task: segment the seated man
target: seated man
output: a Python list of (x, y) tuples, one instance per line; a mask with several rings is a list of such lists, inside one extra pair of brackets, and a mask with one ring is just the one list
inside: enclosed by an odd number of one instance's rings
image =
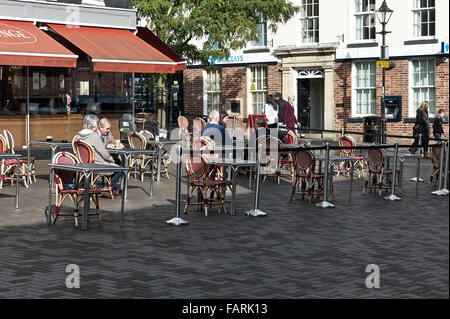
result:
[(120, 141), (115, 139), (111, 132), (111, 124), (107, 118), (101, 118), (99, 122), (98, 132), (100, 135), (103, 143), (107, 149), (122, 149), (125, 147), (124, 146)]
[[(98, 117), (92, 114), (88, 114), (84, 117), (83, 124), (83, 129), (76, 136), (73, 140), (80, 140), (86, 142), (92, 146), (94, 151), (94, 163), (112, 166), (118, 166), (110, 154), (105, 146), (102, 141), (99, 133), (97, 132), (98, 128)], [(112, 174), (111, 179), (111, 187), (113, 191), (113, 196), (119, 196), (119, 188), (118, 183), (120, 178), (124, 176), (124, 172), (117, 172)], [(110, 197), (109, 193), (105, 193), (106, 196)]]
[(216, 144), (223, 145), (227, 144), (231, 146), (232, 140), (225, 128), (225, 127), (219, 124), (220, 119), (220, 115), (218, 111), (214, 110), (209, 113), (210, 122), (206, 125), (202, 131), (202, 136), (207, 136), (212, 138)]

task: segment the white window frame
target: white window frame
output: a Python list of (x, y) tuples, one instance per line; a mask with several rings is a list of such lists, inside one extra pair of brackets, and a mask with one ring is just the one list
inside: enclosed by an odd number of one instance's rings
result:
[[(416, 5), (416, 1), (418, 0), (411, 0), (412, 2), (412, 7), (411, 11), (412, 15), (411, 22), (411, 30), (412, 38), (415, 39), (435, 39), (436, 37), (437, 30), (436, 15), (436, 0), (434, 0), (435, 2), (434, 7), (421, 8), (417, 8)], [(415, 21), (415, 16), (417, 12), (421, 11), (425, 11), (426, 9), (427, 11), (434, 10), (435, 14), (435, 19), (434, 23), (435, 27), (434, 31), (434, 35), (429, 35), (425, 36), (417, 35), (415, 33), (415, 25), (414, 27)], [(426, 25), (429, 25), (429, 21), (428, 24)]]
[[(376, 0), (375, 1), (375, 6), (374, 11), (365, 11), (357, 12), (357, 1), (364, 1), (362, 0), (352, 0), (353, 8), (353, 12), (354, 16), (353, 21), (353, 31), (354, 41), (358, 43), (372, 43), (376, 42), (376, 29), (377, 25), (376, 10), (376, 4), (377, 6)], [(373, 14), (374, 22), (373, 26), (375, 29), (375, 34), (373, 39), (358, 39), (357, 24), (357, 17), (362, 16), (370, 15)]]
[[(416, 116), (417, 106), (414, 106), (414, 89), (417, 88), (427, 88), (429, 89), (434, 88), (435, 90), (435, 102), (434, 100), (435, 105), (434, 106), (436, 110), (436, 70), (435, 57), (430, 57), (428, 58), (422, 58), (410, 59), (409, 62), (409, 73), (408, 81), (409, 91), (409, 107), (408, 105), (409, 113), (409, 117), (413, 118), (414, 117)], [(434, 86), (430, 85), (424, 86), (414, 86), (414, 63), (415, 61), (419, 61), (423, 60), (429, 60), (434, 62), (435, 72), (434, 80), (435, 78)], [(429, 116), (430, 118), (435, 117), (435, 111), (433, 111), (429, 110)]]
[[(263, 25), (263, 29), (261, 33), (260, 31), (258, 34), (258, 41), (252, 41), (251, 43), (251, 47), (256, 48), (266, 48), (267, 46), (268, 39), (267, 38), (267, 20), (261, 14), (260, 19), (260, 24), (259, 22), (258, 27), (261, 25)], [(262, 42), (261, 46), (259, 43), (261, 39), (261, 37), (265, 37), (265, 41), (262, 41)]]
[[(267, 103), (268, 87), (268, 69), (267, 65), (258, 65), (256, 66), (248, 66), (247, 71), (247, 80), (248, 78), (247, 85), (248, 98), (247, 101), (247, 115), (252, 114), (256, 114), (258, 113), (253, 113), (253, 93), (264, 93), (265, 101), (266, 102), (263, 102), (262, 106)], [(263, 69), (263, 67), (266, 71), (266, 75), (265, 79), (266, 83), (266, 89), (257, 89), (253, 91), (251, 90), (252, 80), (252, 69)]]
[[(303, 4), (303, 1), (308, 1), (306, 0), (300, 0), (300, 41), (302, 44), (319, 43), (320, 41), (320, 18), (319, 20), (320, 14), (320, 0), (310, 0), (314, 2), (310, 5), (314, 6), (316, 1), (317, 2), (318, 12), (319, 10), (319, 15), (315, 16), (306, 16), (308, 15), (303, 16), (302, 10), (303, 12), (303, 7), (306, 6), (306, 7), (310, 4)], [(318, 34), (317, 40), (315, 41), (306, 41), (303, 37), (303, 32), (306, 30), (303, 30), (303, 21), (307, 20), (311, 20), (312, 19), (316, 19), (317, 21), (317, 29), (307, 30), (308, 31), (313, 31), (313, 32), (317, 30)], [(304, 10), (307, 14), (307, 9)]]
[(220, 112), (221, 110), (222, 102), (221, 104), (222, 98), (222, 68), (214, 68), (215, 71), (219, 71), (220, 77), (220, 91), (207, 91), (208, 74), (208, 70), (203, 70), (203, 93), (204, 91), (203, 98), (203, 114), (209, 114), (208, 107), (208, 94), (210, 94), (215, 93), (215, 94), (219, 93), (220, 95), (220, 99), (218, 111)]
[(373, 87), (365, 87), (357, 88), (356, 85), (357, 81), (356, 80), (356, 74), (357, 70), (356, 65), (358, 63), (373, 63), (373, 64), (375, 68), (375, 75), (376, 73), (376, 61), (374, 60), (371, 60), (367, 61), (354, 61), (352, 64), (352, 117), (356, 118), (357, 117), (372, 116), (376, 115), (376, 105), (377, 97), (375, 97), (375, 113), (359, 114), (357, 112), (358, 107), (357, 104), (357, 90), (375, 90), (375, 95), (376, 93), (376, 77), (375, 80), (375, 86)]

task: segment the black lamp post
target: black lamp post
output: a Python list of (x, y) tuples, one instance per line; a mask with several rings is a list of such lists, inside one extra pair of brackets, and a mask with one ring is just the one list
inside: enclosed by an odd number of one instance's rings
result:
[[(386, 25), (389, 21), (393, 12), (393, 10), (388, 7), (385, 0), (384, 0), (380, 8), (376, 12), (377, 17), (382, 26), (382, 31), (376, 33), (382, 35), (382, 43), (380, 56), (381, 60), (387, 60), (389, 59), (387, 47), (385, 44), (385, 35), (392, 32), (386, 31), (385, 28)], [(385, 69), (383, 66), (382, 71), (382, 92), (381, 115), (381, 132), (382, 144), (386, 143), (386, 126), (385, 103)]]

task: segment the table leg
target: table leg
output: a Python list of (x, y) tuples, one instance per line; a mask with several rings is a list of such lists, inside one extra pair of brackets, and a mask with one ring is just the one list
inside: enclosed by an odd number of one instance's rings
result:
[(15, 208), (18, 209), (19, 207), (19, 159), (17, 159), (16, 179), (16, 189), (15, 204)]
[(235, 215), (236, 207), (235, 202), (236, 194), (237, 174), (237, 167), (230, 166), (230, 171), (231, 169), (233, 170), (232, 177), (232, 196), (231, 211), (231, 215), (233, 216)]
[[(120, 227), (123, 227), (124, 212), (124, 208), (125, 192), (122, 193), (121, 210), (121, 220)], [(127, 185), (128, 183), (128, 171), (123, 172), (125, 173), (123, 179), (124, 177), (124, 185)]]
[(330, 201), (334, 190), (333, 180), (334, 178), (334, 162), (330, 161), (329, 164), (329, 172), (330, 170), (329, 179), (329, 191), (327, 195), (328, 195), (327, 201)]
[(154, 171), (154, 161), (153, 156), (152, 154), (152, 159), (150, 163), (151, 167), (151, 172), (149, 193), (149, 197), (152, 197), (153, 195), (153, 187)]
[(249, 169), (249, 189), (253, 188), (252, 187), (252, 166), (250, 166)]
[[(128, 182), (128, 178), (125, 178), (127, 179), (124, 179), (123, 196), (126, 200), (127, 196)], [(129, 166), (129, 161), (130, 155), (128, 154), (124, 154), (124, 161), (123, 166), (124, 168), (126, 164), (127, 165)], [(125, 172), (126, 176), (127, 177), (128, 177), (128, 171)]]
[[(399, 159), (400, 163), (400, 170), (399, 183), (398, 187), (399, 189), (399, 193), (402, 194), (402, 188), (403, 182), (402, 184), (403, 178), (404, 161), (405, 160)], [(393, 175), (395, 179), (395, 172), (394, 171)]]
[(349, 163), (351, 163), (350, 182), (350, 187), (349, 198), (349, 202), (353, 201), (352, 200), (353, 181), (354, 179), (354, 164), (355, 162), (353, 160)]
[(84, 185), (84, 205), (83, 224), (83, 228), (81, 229), (86, 230), (87, 228), (87, 226), (88, 216), (90, 208), (90, 200), (89, 193), (90, 185), (91, 173), (89, 172), (88, 174), (84, 173), (85, 182)]
[(50, 225), (51, 225), (51, 214), (52, 196), (52, 183), (51, 181), (53, 177), (54, 173), (54, 169), (52, 168), (50, 169), (49, 178), (49, 182), (48, 180), (49, 188), (49, 195), (48, 208), (46, 216), (47, 224)]
[(162, 146), (158, 144), (158, 156), (157, 173), (157, 182), (160, 182), (161, 163), (162, 151)]
[(31, 162), (30, 149), (30, 144), (28, 141), (27, 147), (28, 151), (27, 152), (27, 168), (28, 166), (27, 173), (27, 179), (28, 183), (30, 183), (31, 185), (30, 180), (30, 174), (31, 164), (30, 160)]
[(418, 164), (417, 168), (416, 185), (416, 196), (420, 195), (419, 194), (418, 188), (420, 180), (420, 170), (421, 162), (421, 158), (422, 157), (418, 156)]

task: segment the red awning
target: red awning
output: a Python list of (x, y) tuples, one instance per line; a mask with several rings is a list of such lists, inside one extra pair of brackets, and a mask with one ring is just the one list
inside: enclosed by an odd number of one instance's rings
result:
[(175, 62), (177, 62), (176, 70), (184, 70), (186, 65), (186, 61), (181, 58), (175, 51), (164, 42), (149, 29), (144, 27), (137, 27), (138, 31), (136, 35), (147, 43), (152, 46), (171, 59)]
[(128, 30), (91, 27), (86, 27), (70, 26), (54, 24), (47, 25), (91, 57), (94, 65), (94, 71), (117, 72), (161, 73), (174, 73), (177, 67), (177, 63), (139, 38)]
[(57, 67), (70, 67), (75, 68), (78, 56), (74, 54), (49, 36), (30, 22), (6, 20), (0, 20), (0, 65), (36, 66)]

